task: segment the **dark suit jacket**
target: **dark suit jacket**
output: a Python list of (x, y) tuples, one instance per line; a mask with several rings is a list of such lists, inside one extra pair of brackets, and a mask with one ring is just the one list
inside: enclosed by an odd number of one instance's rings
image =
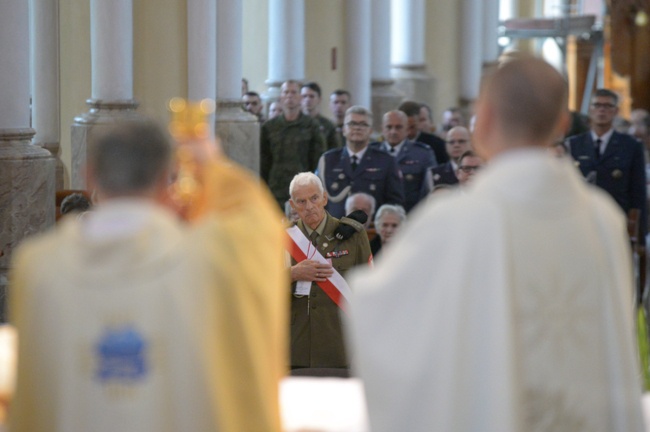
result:
[(421, 133), (416, 137), (415, 141), (420, 142), (426, 144), (431, 147), (435, 155), (438, 164), (442, 164), (449, 161), (449, 157), (446, 150), (446, 144), (444, 140), (437, 136), (433, 134), (423, 132), (419, 132)]
[(617, 132), (613, 133), (603, 155), (596, 161), (594, 144), (590, 132), (568, 138), (568, 144), (572, 157), (576, 160), (583, 175), (590, 181), (608, 192), (620, 206), (626, 214), (632, 207), (641, 210), (640, 241), (644, 241), (645, 234), (647, 230), (647, 201), (645, 163), (643, 145), (631, 136)]
[[(427, 145), (417, 142), (406, 140), (398, 153), (395, 157), (402, 174), (404, 187), (405, 201), (404, 207), (407, 212), (411, 210), (421, 199), (428, 195), (432, 186), (427, 172), (432, 166), (436, 165), (436, 159), (431, 149)], [(370, 144), (370, 147), (383, 151), (387, 151), (383, 148), (383, 142), (375, 142)]]
[(326, 151), (319, 160), (317, 174), (321, 179), (328, 194), (328, 202), (326, 209), (333, 216), (339, 218), (345, 216), (345, 199), (351, 194), (358, 192), (364, 192), (373, 196), (376, 200), (377, 208), (386, 203), (404, 205), (404, 190), (401, 172), (394, 157), (381, 150), (369, 147), (366, 151), (356, 170), (352, 171), (349, 154), (346, 147)]
[(459, 183), (458, 179), (454, 171), (451, 161), (445, 163), (432, 168), (431, 170), (434, 186), (442, 184), (454, 185)]

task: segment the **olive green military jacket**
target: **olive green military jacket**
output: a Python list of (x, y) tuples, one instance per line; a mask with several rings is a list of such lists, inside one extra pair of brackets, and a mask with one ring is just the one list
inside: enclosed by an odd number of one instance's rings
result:
[(341, 141), (337, 132), (336, 127), (331, 121), (322, 115), (318, 115), (316, 119), (319, 123), (321, 132), (326, 142), (327, 151), (328, 150), (341, 147), (342, 145)]
[[(295, 294), (296, 282), (293, 282), (291, 288), (292, 297), (291, 304), (291, 367), (334, 368), (348, 368), (349, 364), (344, 343), (340, 313), (344, 313), (340, 309), (314, 281), (311, 285), (311, 295), (299, 296)], [(326, 259), (330, 259), (333, 266), (344, 278), (348, 270), (357, 265), (368, 265), (371, 259), (370, 245), (365, 230), (357, 232), (345, 241), (336, 240), (333, 233), (341, 222), (337, 219), (326, 213), (327, 220), (323, 234), (317, 238), (317, 250)], [(307, 232), (303, 222), (299, 221), (296, 226), (307, 236)], [(292, 258), (292, 266), (297, 263)]]
[(260, 143), (261, 160), (260, 165), (260, 175), (267, 184), (282, 209), (284, 209), (284, 204), (289, 198), (289, 185), (294, 176), (301, 172), (314, 171), (321, 155), (326, 149), (325, 140), (320, 130), (320, 123), (316, 120), (301, 113), (295, 121), (288, 122), (283, 115), (270, 119), (262, 125)]

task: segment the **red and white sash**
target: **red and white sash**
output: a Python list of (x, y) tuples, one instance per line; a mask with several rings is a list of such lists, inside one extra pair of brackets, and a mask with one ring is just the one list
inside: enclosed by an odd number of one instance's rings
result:
[[(306, 259), (314, 260), (326, 264), (330, 264), (314, 247), (308, 239), (297, 226), (286, 229), (290, 239), (288, 251), (295, 261), (300, 262)], [(344, 312), (351, 298), (351, 290), (344, 278), (333, 268), (333, 273), (327, 280), (320, 282), (316, 282), (321, 288)]]

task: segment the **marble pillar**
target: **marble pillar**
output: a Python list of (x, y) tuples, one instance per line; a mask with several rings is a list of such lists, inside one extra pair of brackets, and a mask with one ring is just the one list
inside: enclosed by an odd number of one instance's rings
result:
[(396, 109), (403, 98), (403, 94), (394, 87), (394, 81), (391, 76), (391, 4), (390, 0), (374, 0), (371, 15), (371, 46), (372, 44), (371, 57), (372, 97), (372, 103), (371, 108), (376, 118), (373, 129), (378, 132), (381, 128), (381, 116), (388, 111)]
[(85, 163), (87, 142), (94, 133), (120, 120), (136, 120), (140, 118), (136, 111), (137, 105), (133, 98), (133, 9), (132, 0), (90, 0), (91, 38), (92, 97), (87, 102), (90, 111), (75, 118), (71, 131), (72, 151), (72, 161), (70, 169), (70, 188), (75, 189), (86, 189), (86, 184), (82, 169)]
[(284, 81), (291, 79), (302, 81), (305, 77), (305, 9), (304, 0), (269, 0), (268, 74), (269, 74), (266, 84), (268, 88), (262, 97), (266, 107), (279, 98), (280, 87)]
[[(193, 101), (199, 101), (207, 98), (212, 99), (216, 98), (217, 26), (217, 0), (187, 0), (188, 73), (188, 100)], [(214, 134), (214, 122), (215, 116), (214, 111), (210, 116), (211, 134)]]
[[(54, 224), (55, 210), (55, 160), (49, 152), (41, 147), (30, 144), (35, 131), (29, 127), (30, 121), (29, 99), (30, 93), (29, 58), (29, 3), (22, 1), (0, 2), (0, 76), (0, 321), (5, 321), (5, 296), (7, 284), (7, 276), (13, 251), (26, 236), (45, 230)], [(36, 269), (39, 264), (34, 263)]]
[(391, 42), (391, 52), (392, 76), (395, 81), (395, 87), (404, 94), (406, 99), (423, 102), (433, 106), (434, 96), (434, 79), (427, 71), (425, 59), (426, 15), (426, 7), (425, 0), (391, 0), (391, 19), (392, 23)]
[(60, 157), (59, 69), (59, 0), (30, 0), (31, 11), (30, 18), (31, 67), (32, 111), (32, 126), (36, 132), (32, 143), (47, 149), (56, 160), (56, 175), (55, 186), (57, 190), (63, 189), (64, 185), (65, 169)]
[[(346, 45), (344, 61), (344, 86), (351, 94), (351, 105), (360, 105), (372, 110), (371, 89), (372, 89), (371, 64), (371, 7), (370, 0), (346, 0), (345, 5), (345, 37)], [(376, 118), (372, 127), (377, 127)]]
[(243, 110), (241, 96), (241, 81), (243, 74), (242, 45), (243, 17), (243, 7), (240, 0), (219, 0), (217, 4), (217, 70), (216, 81), (217, 95), (215, 132), (225, 153), (233, 160), (254, 172), (259, 174), (260, 158), (260, 126), (257, 117)]
[(488, 67), (495, 64), (498, 61), (499, 51), (498, 39), (499, 35), (498, 31), (499, 23), (499, 0), (484, 0), (483, 7), (483, 20), (482, 24), (483, 34), (482, 41), (483, 45), (482, 49), (483, 57), (483, 68)]
[(460, 93), (462, 106), (469, 106), (478, 96), (479, 92), (483, 58), (482, 54), (476, 55), (483, 52), (483, 0), (462, 0), (461, 11), (461, 24), (462, 36), (461, 40)]

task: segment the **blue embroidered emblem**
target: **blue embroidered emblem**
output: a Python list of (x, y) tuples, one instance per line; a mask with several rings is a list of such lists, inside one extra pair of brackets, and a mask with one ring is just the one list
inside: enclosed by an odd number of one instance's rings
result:
[(100, 381), (126, 384), (144, 378), (148, 372), (146, 353), (148, 345), (143, 336), (129, 324), (122, 327), (106, 328), (95, 346), (95, 351), (98, 359), (97, 363), (96, 378)]

